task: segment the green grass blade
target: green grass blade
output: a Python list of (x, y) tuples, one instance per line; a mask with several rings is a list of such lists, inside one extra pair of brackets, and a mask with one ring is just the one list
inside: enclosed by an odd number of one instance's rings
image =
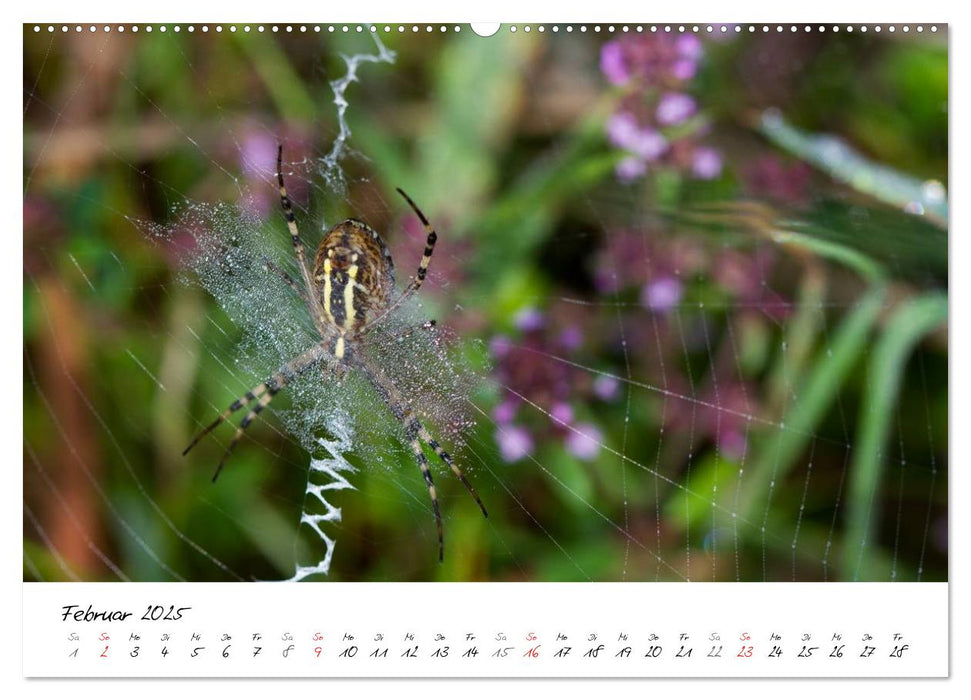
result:
[(798, 395), (801, 399), (795, 403), (785, 417), (783, 425), (768, 432), (775, 438), (761, 440), (750, 469), (746, 470), (744, 491), (739, 500), (738, 517), (752, 522), (761, 522), (762, 516), (756, 509), (770, 507), (766, 501), (773, 483), (783, 478), (798, 457), (802, 454), (826, 412), (833, 403), (850, 370), (856, 365), (866, 348), (871, 329), (883, 307), (885, 292), (883, 285), (870, 288), (862, 298), (856, 308), (842, 320), (828, 346), (819, 349)]
[(893, 409), (906, 365), (914, 346), (926, 335), (948, 321), (947, 297), (939, 293), (931, 293), (908, 302), (895, 312), (876, 346), (869, 368), (869, 380), (860, 412), (860, 423), (853, 453), (846, 509), (847, 519), (846, 546), (842, 560), (843, 578), (850, 579), (869, 578), (864, 557), (867, 545), (874, 536), (878, 510), (876, 503), (884, 473), (886, 458), (884, 451), (895, 413)]

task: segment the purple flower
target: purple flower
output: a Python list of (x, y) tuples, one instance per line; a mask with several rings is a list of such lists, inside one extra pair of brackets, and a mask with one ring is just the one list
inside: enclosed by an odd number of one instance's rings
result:
[(619, 391), (619, 381), (615, 378), (610, 376), (602, 375), (597, 377), (593, 384), (593, 392), (598, 398), (604, 401), (609, 401), (614, 399), (617, 395)]
[(681, 34), (676, 40), (675, 45), (676, 51), (681, 57), (696, 61), (700, 59), (703, 53), (701, 41), (694, 34)]
[(517, 404), (511, 400), (506, 400), (496, 406), (493, 411), (493, 417), (496, 422), (502, 424), (507, 424), (511, 422), (517, 411)]
[(609, 140), (613, 145), (627, 150), (647, 161), (654, 161), (667, 150), (668, 146), (667, 140), (656, 130), (649, 128), (641, 128), (631, 113), (623, 112), (617, 112), (607, 121), (606, 128)]
[(671, 126), (681, 123), (693, 115), (696, 110), (696, 104), (693, 98), (688, 95), (681, 93), (667, 93), (661, 97), (656, 112), (656, 117), (659, 124), (666, 126)]
[(558, 338), (559, 342), (564, 348), (572, 350), (580, 347), (583, 342), (583, 334), (580, 328), (573, 326), (569, 326), (560, 333)]
[(740, 460), (746, 455), (747, 443), (745, 435), (737, 430), (729, 430), (721, 433), (719, 437), (718, 446), (722, 454), (729, 459)]
[(646, 161), (635, 156), (628, 156), (619, 162), (615, 168), (615, 172), (619, 179), (625, 182), (629, 182), (643, 176), (647, 171), (647, 166)]
[(637, 132), (628, 149), (648, 162), (655, 160), (663, 154), (668, 148), (668, 142), (660, 133), (652, 129), (644, 129)]
[(259, 176), (272, 172), (275, 168), (275, 163), (277, 148), (277, 143), (272, 135), (264, 131), (253, 130), (246, 133), (242, 140), (240, 152), (240, 161), (244, 173), (249, 176)]
[(681, 300), (683, 288), (679, 280), (669, 276), (664, 276), (645, 284), (641, 292), (641, 304), (648, 309), (659, 312), (669, 311)]
[(588, 423), (583, 423), (576, 426), (576, 430), (570, 432), (566, 439), (566, 447), (572, 454), (581, 459), (586, 460), (591, 460), (599, 454), (602, 438), (602, 434), (596, 426)]
[(677, 79), (685, 82), (690, 80), (695, 76), (697, 69), (697, 63), (689, 59), (679, 59), (672, 64), (671, 71), (672, 75)]
[(627, 112), (617, 112), (610, 117), (606, 124), (606, 132), (611, 143), (616, 146), (622, 148), (629, 149), (631, 144), (636, 140), (639, 130), (637, 122), (634, 116)]
[(508, 354), (512, 347), (512, 343), (506, 336), (500, 335), (496, 335), (491, 338), (489, 342), (489, 347), (490, 351), (495, 358), (501, 359)]
[(558, 402), (553, 405), (550, 411), (551, 418), (555, 424), (559, 426), (564, 425), (568, 425), (573, 421), (574, 415), (573, 409), (569, 404), (562, 402)]
[(703, 179), (713, 179), (718, 177), (721, 173), (723, 165), (722, 158), (718, 151), (709, 147), (700, 147), (695, 150), (693, 155), (692, 170), (697, 177)]
[(630, 73), (629, 68), (623, 54), (622, 46), (616, 41), (610, 41), (603, 45), (600, 58), (600, 66), (601, 70), (605, 76), (612, 84), (620, 86), (626, 84), (630, 78)]
[(509, 425), (499, 429), (496, 433), (496, 440), (499, 446), (501, 458), (505, 461), (511, 463), (519, 460), (533, 451), (533, 439), (527, 430), (519, 426)]
[(532, 307), (528, 307), (517, 314), (514, 319), (514, 325), (520, 330), (524, 332), (536, 331), (542, 328), (544, 324), (544, 319), (542, 313), (538, 310)]
[(260, 186), (255, 188), (253, 192), (244, 196), (240, 203), (243, 210), (250, 214), (260, 217), (266, 217), (272, 209), (273, 203), (272, 199), (263, 185), (262, 178), (275, 169), (276, 141), (265, 131), (249, 130), (244, 133), (239, 153), (239, 159), (242, 170), (249, 183)]

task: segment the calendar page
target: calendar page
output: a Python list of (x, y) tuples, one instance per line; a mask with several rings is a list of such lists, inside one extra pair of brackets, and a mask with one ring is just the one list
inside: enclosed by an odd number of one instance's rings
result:
[(949, 676), (948, 31), (947, 23), (749, 24), (651, 21), (643, 7), (620, 23), (76, 23), (26, 21), (23, 31), (23, 673), (25, 677), (586, 678), (938, 678)]

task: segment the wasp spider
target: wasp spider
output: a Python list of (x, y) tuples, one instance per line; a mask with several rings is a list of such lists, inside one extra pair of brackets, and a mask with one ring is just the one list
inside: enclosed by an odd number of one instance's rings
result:
[(439, 561), (443, 559), (443, 530), (437, 493), (422, 443), (428, 446), (458, 477), (487, 517), (486, 510), (469, 480), (417, 417), (408, 398), (402, 395), (381, 368), (355, 352), (355, 346), (365, 341), (369, 331), (419, 289), (424, 281), (438, 235), (419, 208), (401, 189), (397, 190), (422, 222), (427, 233), (426, 245), (416, 275), (393, 302), (394, 266), (390, 253), (379, 233), (361, 221), (348, 219), (329, 229), (317, 249), (312, 269), (308, 264), (282, 174), (282, 149), (280, 145), (277, 157), (277, 173), (281, 202), (302, 278), (302, 285), (276, 266), (268, 264), (305, 302), (321, 341), (292, 360), (271, 376), (236, 400), (214, 421), (199, 433), (184, 451), (184, 456), (205, 436), (240, 409), (250, 407), (219, 463), (213, 477), (214, 482), (248, 426), (282, 389), (297, 376), (328, 363), (336, 363), (339, 368), (356, 368), (364, 374), (405, 429), (407, 439), (428, 489), (437, 526)]

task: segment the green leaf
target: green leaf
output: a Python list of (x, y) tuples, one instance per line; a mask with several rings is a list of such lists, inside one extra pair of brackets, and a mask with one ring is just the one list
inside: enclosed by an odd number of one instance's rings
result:
[(907, 360), (917, 342), (933, 330), (947, 323), (948, 317), (947, 297), (939, 293), (931, 293), (907, 302), (893, 314), (877, 344), (870, 363), (866, 394), (860, 408), (860, 422), (853, 452), (846, 509), (847, 516), (846, 539), (847, 544), (842, 561), (842, 574), (846, 579), (872, 578), (872, 569), (865, 566), (864, 556), (869, 556), (871, 540), (876, 536), (877, 504), (886, 461), (885, 448), (895, 414), (893, 407), (898, 395)]

